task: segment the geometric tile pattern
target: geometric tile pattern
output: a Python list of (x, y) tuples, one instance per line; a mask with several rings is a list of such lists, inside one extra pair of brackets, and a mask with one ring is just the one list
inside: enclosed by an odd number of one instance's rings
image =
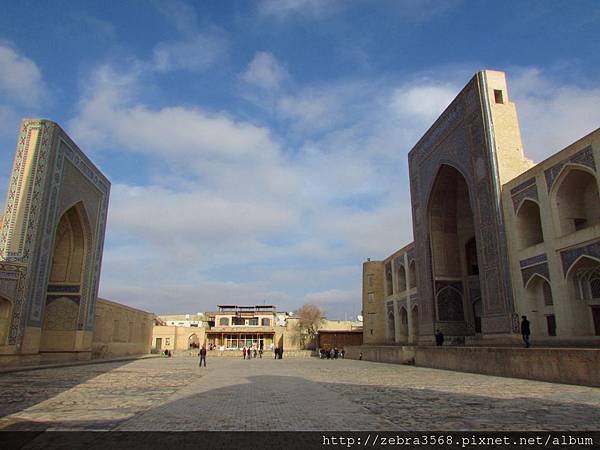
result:
[(579, 257), (584, 255), (593, 257), (600, 260), (600, 241), (594, 243), (560, 252), (561, 260), (562, 264), (563, 274), (566, 278), (567, 273), (571, 267)]
[[(41, 327), (46, 298), (56, 227), (62, 213), (60, 203), (66, 191), (73, 196), (82, 196), (84, 209), (89, 207), (84, 197), (91, 188), (100, 200), (98, 208), (93, 211), (94, 223), (85, 223), (87, 248), (84, 265), (84, 274), (81, 285), (80, 314), (76, 321), (79, 329), (93, 330), (95, 303), (97, 296), (110, 188), (110, 182), (94, 165), (58, 125), (50, 121), (37, 119), (22, 120), (13, 168), (9, 182), (3, 226), (0, 230), (0, 261), (23, 264), (26, 273), (22, 296), (14, 301), (9, 338), (9, 345), (19, 344), (25, 326)], [(64, 186), (66, 166), (78, 174), (79, 184)], [(91, 214), (82, 214), (84, 223)]]

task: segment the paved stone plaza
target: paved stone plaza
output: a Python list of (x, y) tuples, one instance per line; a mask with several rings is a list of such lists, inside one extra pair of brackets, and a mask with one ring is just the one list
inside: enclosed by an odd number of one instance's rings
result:
[(285, 359), (276, 361), (270, 358), (245, 361), (240, 358), (217, 358), (208, 356), (208, 367), (197, 368), (197, 358), (188, 357), (160, 358), (0, 374), (0, 428), (12, 430), (35, 429), (67, 430), (80, 429), (107, 430), (497, 430), (594, 430), (600, 422), (600, 389), (556, 384), (353, 360)]

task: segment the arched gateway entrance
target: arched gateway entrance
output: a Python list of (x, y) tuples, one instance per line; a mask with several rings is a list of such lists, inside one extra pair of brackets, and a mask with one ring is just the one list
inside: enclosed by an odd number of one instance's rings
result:
[[(468, 186), (463, 175), (456, 169), (448, 165), (441, 165), (433, 185), (428, 206), (431, 250), (436, 318), (441, 328), (451, 335), (466, 335), (467, 331), (465, 314), (470, 295), (474, 299), (480, 296), (479, 271), (479, 264), (473, 214)], [(475, 330), (475, 324), (471, 324), (470, 330)]]
[(76, 344), (76, 333), (80, 326), (80, 306), (86, 250), (88, 245), (89, 226), (83, 205), (78, 203), (66, 211), (62, 216), (58, 224), (56, 231), (49, 279), (40, 346), (40, 351), (74, 351)]

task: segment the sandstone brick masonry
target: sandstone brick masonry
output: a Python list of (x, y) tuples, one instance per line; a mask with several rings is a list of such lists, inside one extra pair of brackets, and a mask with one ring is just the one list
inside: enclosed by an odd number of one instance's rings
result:
[(600, 349), (529, 348), (491, 347), (439, 347), (397, 346), (359, 346), (346, 348), (348, 358), (358, 359), (361, 352), (363, 360), (404, 364), (414, 364), (418, 366), (459, 371), (553, 382), (577, 384), (592, 386), (600, 386)]

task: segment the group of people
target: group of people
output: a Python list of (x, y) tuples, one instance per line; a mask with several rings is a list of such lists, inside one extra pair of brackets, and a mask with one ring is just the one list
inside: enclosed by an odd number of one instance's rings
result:
[(252, 359), (252, 357), (256, 358), (258, 354), (259, 358), (262, 358), (263, 353), (263, 349), (261, 346), (258, 350), (254, 347), (255, 348), (246, 347), (244, 346), (242, 350), (243, 359)]
[(345, 354), (345, 352), (343, 348), (339, 351), (336, 346), (335, 348), (327, 349), (323, 348), (319, 349), (319, 355), (320, 359), (338, 359), (338, 357), (344, 358)]
[[(320, 359), (338, 359), (338, 357), (344, 358), (345, 352), (343, 348), (339, 351), (337, 347), (329, 349), (321, 348), (319, 352)], [(530, 323), (525, 315), (522, 315), (521, 332), (526, 349), (530, 347)], [(263, 349), (261, 346), (257, 351), (256, 347), (252, 348), (243, 346), (242, 353), (244, 359), (250, 359), (258, 357), (262, 359)], [(442, 346), (444, 342), (444, 334), (438, 329), (435, 334), (435, 341), (437, 346)], [(202, 346), (199, 353), (200, 360), (199, 364), (201, 367), (203, 362), (206, 367), (206, 356), (207, 350), (205, 346)], [(274, 359), (282, 359), (283, 355), (283, 347), (274, 347)], [(171, 350), (164, 350), (163, 356), (168, 357), (172, 356)], [(209, 350), (217, 349), (214, 344), (209, 344)], [(363, 356), (361, 351), (359, 358), (361, 361)], [(223, 346), (219, 349), (223, 352)]]

